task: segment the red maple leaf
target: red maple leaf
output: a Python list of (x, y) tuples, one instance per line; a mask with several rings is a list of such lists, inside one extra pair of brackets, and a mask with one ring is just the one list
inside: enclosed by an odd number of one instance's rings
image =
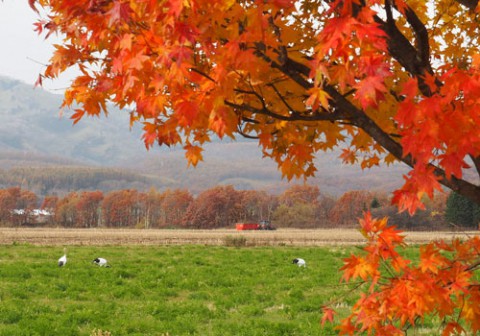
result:
[(199, 112), (199, 110), (198, 106), (195, 102), (191, 101), (183, 101), (176, 104), (175, 109), (175, 113), (178, 117), (178, 122), (180, 125), (187, 126), (191, 126), (197, 116)]
[(36, 0), (28, 0), (29, 5), (35, 12), (39, 13), (38, 9), (35, 6), (35, 4)]
[(125, 2), (118, 1), (114, 1), (113, 6), (107, 13), (110, 17), (109, 24), (111, 25), (119, 21), (127, 21), (130, 15), (131, 11), (131, 9), (129, 3)]
[(336, 313), (332, 308), (325, 306), (323, 308), (322, 306), (323, 315), (321, 321), (321, 325), (323, 326), (327, 321), (331, 323), (333, 323), (334, 317)]
[(276, 7), (281, 8), (286, 8), (292, 6), (294, 2), (294, 0), (272, 0), (272, 2)]
[(182, 0), (170, 0), (168, 1), (169, 7), (169, 15), (172, 15), (178, 18), (180, 15), (184, 7), (184, 1)]
[(369, 76), (364, 79), (355, 85), (356, 90), (356, 97), (359, 102), (364, 109), (368, 107), (373, 107), (377, 106), (377, 102), (384, 97), (383, 93), (386, 89), (384, 82), (384, 77), (378, 76)]

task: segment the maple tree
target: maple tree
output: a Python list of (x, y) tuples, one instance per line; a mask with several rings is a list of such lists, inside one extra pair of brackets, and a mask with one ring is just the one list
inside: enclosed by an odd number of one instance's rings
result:
[(63, 36), (41, 78), (54, 78), (71, 66), (81, 70), (65, 93), (64, 107), (74, 107), (73, 119), (76, 123), (85, 115), (96, 116), (107, 111), (107, 103), (111, 102), (122, 108), (132, 107), (131, 122), (143, 123), (145, 145), (182, 145), (189, 163), (196, 165), (202, 158), (202, 145), (214, 136), (234, 138), (236, 134), (257, 138), (265, 155), (274, 159), (286, 177), (313, 176), (315, 153), (343, 144), (342, 158), (347, 162), (360, 162), (363, 168), (399, 160), (412, 167), (403, 187), (395, 193), (394, 202), (411, 212), (422, 206), (421, 195), (430, 195), (443, 184), (480, 204), (480, 187), (464, 178), (466, 170), (478, 173), (480, 166), (480, 139), (477, 125), (480, 117), (476, 98), (480, 89), (476, 1), (365, 0), (327, 1), (245, 1), (166, 0), (160, 1), (94, 0), (80, 3), (72, 0), (28, 0), (32, 7), (42, 6), (49, 13), (35, 24), (36, 31), (47, 36), (57, 33)]
[[(316, 153), (342, 145), (342, 160), (367, 168), (382, 163), (403, 162), (412, 168), (405, 178), (405, 184), (394, 193), (393, 202), (411, 213), (421, 207), (424, 195), (431, 197), (443, 185), (480, 204), (480, 186), (465, 176), (480, 177), (480, 100), (480, 64), (478, 20), (478, 0), (298, 0), (228, 0), (220, 1), (198, 0), (28, 0), (32, 8), (43, 7), (49, 13), (35, 24), (36, 30), (48, 36), (57, 32), (63, 38), (38, 82), (45, 78), (54, 78), (70, 67), (78, 68), (80, 73), (65, 92), (64, 107), (74, 107), (72, 118), (76, 123), (85, 115), (96, 116), (107, 112), (107, 103), (111, 102), (121, 108), (132, 108), (131, 123), (143, 123), (145, 145), (182, 145), (189, 164), (196, 165), (202, 158), (202, 146), (214, 136), (235, 138), (238, 134), (257, 139), (265, 156), (274, 159), (286, 178), (313, 176), (316, 170), (314, 160)], [(352, 315), (342, 326), (341, 332), (347, 334), (363, 331), (396, 335), (430, 311), (442, 317), (458, 315), (446, 324), (444, 334), (460, 333), (463, 327), (457, 321), (464, 320), (474, 333), (479, 331), (478, 284), (471, 275), (478, 267), (478, 239), (470, 239), (462, 243), (429, 245), (422, 250), (420, 267), (409, 267), (394, 249), (402, 240), (396, 232), (367, 216), (363, 223), (368, 243), (365, 256), (350, 258), (344, 268), (345, 280), (360, 278), (373, 284), (354, 308)], [(381, 264), (392, 265), (391, 281), (383, 282)], [(325, 308), (324, 322), (335, 318), (332, 309)], [(438, 251), (451, 251), (451, 260)]]

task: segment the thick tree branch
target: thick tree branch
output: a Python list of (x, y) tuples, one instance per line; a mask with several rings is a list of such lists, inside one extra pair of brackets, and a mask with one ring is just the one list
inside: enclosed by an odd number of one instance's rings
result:
[(248, 139), (252, 139), (257, 140), (260, 138), (258, 136), (254, 136), (246, 133), (242, 130), (240, 126), (237, 127), (237, 132), (243, 137)]
[(390, 55), (402, 65), (408, 73), (417, 78), (420, 91), (426, 96), (431, 96), (432, 93), (430, 87), (425, 83), (424, 76), (427, 73), (433, 75), (433, 73), (430, 62), (430, 53), (428, 41), (428, 34), (426, 28), (413, 11), (409, 8), (406, 12), (407, 19), (412, 27), (417, 38), (417, 43), (418, 51), (400, 31), (397, 27), (393, 18), (390, 0), (386, 0), (386, 4), (387, 22), (375, 15), (375, 21), (387, 35), (387, 47)]
[(268, 86), (272, 87), (272, 88), (276, 94), (277, 95), (288, 110), (294, 112), (294, 113), (298, 113), (298, 111), (295, 111), (286, 100), (285, 98), (279, 91), (274, 84), (271, 84)]
[(470, 157), (473, 162), (479, 176), (480, 176), (480, 156), (475, 157), (471, 155), (470, 156)]
[[(326, 120), (340, 123), (345, 122), (355, 125), (367, 133), (379, 144), (400, 161), (413, 168), (416, 164), (410, 155), (404, 156), (402, 146), (381, 128), (360, 109), (337, 91), (335, 87), (327, 84), (323, 88), (331, 97), (330, 103), (334, 112), (309, 115), (296, 113), (289, 116), (280, 115), (273, 113), (267, 109), (253, 109), (248, 106), (234, 104), (230, 102), (225, 102), (228, 106), (253, 113), (260, 113), (280, 120), (293, 121), (297, 120), (310, 121)], [(428, 43), (428, 32), (412, 9), (407, 9), (405, 15), (416, 36), (416, 47), (414, 47), (395, 25), (390, 9), (386, 22), (377, 17), (374, 19), (387, 34), (387, 48), (392, 57), (398, 61), (410, 74), (418, 79), (420, 91), (426, 96), (432, 96), (431, 88), (424, 82), (424, 74), (433, 74), (430, 62), (430, 49)], [(255, 54), (271, 65), (271, 67), (280, 71), (306, 90), (312, 88), (313, 84), (308, 80), (311, 70), (308, 66), (292, 60), (282, 51), (282, 56), (279, 62), (268, 57), (261, 48), (257, 48)], [(480, 204), (480, 187), (469, 182), (455, 177), (447, 179), (445, 171), (431, 164), (431, 166), (440, 183), (475, 202)]]
[(471, 10), (477, 9), (476, 8), (478, 4), (479, 0), (456, 0), (457, 2)]
[[(325, 85), (324, 90), (329, 94), (332, 99), (331, 103), (334, 108), (335, 112), (331, 114), (337, 122), (343, 121), (347, 121), (352, 123), (363, 130), (368, 134), (380, 145), (402, 162), (413, 168), (415, 163), (413, 159), (410, 155), (404, 156), (402, 146), (383, 130), (361, 110), (351, 103), (348, 99), (343, 96), (331, 85)], [(434, 170), (435, 175), (439, 177), (439, 182), (445, 186), (459, 193), (477, 203), (480, 204), (480, 187), (469, 182), (452, 176), (451, 179), (447, 179), (445, 171), (435, 166), (431, 165)], [(282, 71), (293, 79), (289, 74), (293, 73), (295, 78), (303, 77), (310, 73), (309, 68), (300, 66), (290, 59), (283, 67), (275, 62), (271, 61), (272, 66)], [(306, 89), (310, 88), (311, 84), (306, 81), (297, 81), (298, 84), (303, 83)], [(301, 75), (292, 69), (301, 70)]]
[[(335, 102), (339, 108), (347, 108), (353, 116), (354, 124), (355, 125), (363, 130), (368, 134), (379, 144), (400, 161), (413, 168), (415, 164), (413, 158), (409, 155), (404, 156), (402, 147), (399, 143), (395, 141), (386, 133), (372, 120), (366, 115), (332, 88), (328, 87), (326, 90), (335, 100)], [(480, 204), (480, 187), (469, 182), (452, 176), (451, 179), (447, 179), (445, 171), (433, 165), (430, 165), (434, 170), (435, 175), (439, 178), (440, 183), (447, 187), (479, 204)]]
[(324, 121), (338, 121), (338, 115), (331, 113), (320, 113), (312, 115), (301, 114), (297, 114), (283, 115), (276, 113), (266, 108), (256, 108), (247, 104), (237, 104), (227, 100), (224, 101), (224, 104), (232, 108), (237, 111), (244, 111), (256, 114), (268, 116), (277, 120), (287, 121), (291, 122), (296, 121), (305, 121), (309, 122)]
[(429, 37), (428, 32), (424, 24), (420, 20), (414, 11), (409, 7), (406, 8), (405, 15), (408, 22), (411, 26), (415, 34), (416, 38), (416, 47), (418, 56), (420, 59), (420, 61), (424, 68), (423, 70), (429, 73), (432, 73), (432, 69), (430, 63), (430, 54)]
[[(394, 141), (377, 125), (370, 119), (362, 114), (356, 121), (355, 124), (362, 129), (374, 139), (378, 143), (399, 160), (413, 168), (415, 163), (410, 155), (403, 156), (403, 150), (400, 144)], [(468, 198), (478, 204), (480, 204), (480, 187), (473, 184), (465, 180), (459, 179), (453, 176), (449, 180), (446, 176), (445, 171), (431, 164), (429, 166), (433, 168), (436, 176), (439, 177), (439, 182), (452, 190)]]

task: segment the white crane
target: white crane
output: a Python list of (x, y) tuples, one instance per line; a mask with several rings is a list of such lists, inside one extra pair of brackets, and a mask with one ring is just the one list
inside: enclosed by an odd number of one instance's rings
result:
[(293, 259), (292, 263), (293, 263), (299, 266), (300, 267), (306, 267), (306, 263), (304, 259), (298, 258), (294, 258), (296, 259)]
[(93, 263), (101, 267), (110, 267), (110, 265), (108, 265), (107, 260), (103, 258), (98, 257), (100, 258), (95, 258), (93, 261)]
[(58, 266), (60, 267), (65, 266), (65, 265), (67, 262), (67, 250), (68, 249), (64, 248), (64, 255), (58, 259)]

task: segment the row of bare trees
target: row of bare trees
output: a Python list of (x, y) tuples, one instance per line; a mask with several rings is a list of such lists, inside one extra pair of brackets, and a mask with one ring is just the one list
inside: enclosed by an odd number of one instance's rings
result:
[[(349, 191), (338, 199), (322, 194), (317, 186), (303, 185), (295, 185), (278, 195), (273, 195), (264, 191), (250, 190), (236, 190), (232, 185), (214, 187), (194, 196), (186, 189), (177, 189), (160, 192), (153, 189), (145, 192), (129, 189), (113, 191), (106, 193), (99, 191), (84, 191), (72, 192), (62, 197), (56, 196), (46, 196), (40, 203), (35, 193), (16, 187), (0, 190), (0, 222), (6, 226), (37, 225), (42, 224), (55, 226), (85, 228), (103, 227), (132, 228), (185, 228), (206, 229), (231, 227), (238, 222), (257, 222), (261, 220), (269, 220), (277, 227), (313, 228), (324, 227), (354, 226), (364, 210), (370, 210), (396, 218), (398, 226), (408, 226), (411, 218), (396, 215), (396, 210), (390, 206), (386, 196), (366, 191)], [(438, 202), (429, 206), (427, 214), (441, 214), (444, 210), (444, 203)], [(422, 214), (428, 220), (431, 216)], [(44, 212), (34, 212), (38, 208)]]

